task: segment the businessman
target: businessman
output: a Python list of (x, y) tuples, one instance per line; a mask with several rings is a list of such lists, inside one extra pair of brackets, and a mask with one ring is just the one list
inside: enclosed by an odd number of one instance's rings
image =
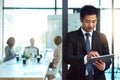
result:
[(35, 53), (33, 55), (35, 55), (39, 54), (39, 49), (38, 48), (34, 46), (35, 42), (35, 40), (36, 39), (32, 38), (30, 40), (30, 46), (25, 47), (24, 54), (32, 55), (31, 53)]
[(82, 25), (78, 30), (71, 32), (67, 33), (64, 40), (63, 49), (63, 63), (69, 64), (70, 66), (67, 72), (64, 72), (67, 70), (63, 70), (63, 73), (67, 73), (67, 79), (65, 80), (106, 80), (105, 73), (104, 75), (105, 70), (106, 70), (110, 67), (111, 61), (109, 61), (105, 62), (101, 60), (97, 61), (96, 61), (92, 64), (87, 64), (90, 58), (95, 57), (102, 55), (108, 55), (109, 53), (109, 49), (107, 40), (105, 35), (102, 33), (95, 31), (94, 32), (94, 28), (96, 28), (97, 21), (98, 17), (98, 13), (96, 8), (94, 6), (90, 5), (86, 5), (81, 8), (80, 16), (80, 20), (82, 24)]

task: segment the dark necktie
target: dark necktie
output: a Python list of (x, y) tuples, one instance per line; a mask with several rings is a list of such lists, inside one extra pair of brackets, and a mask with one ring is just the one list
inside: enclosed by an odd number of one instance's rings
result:
[(86, 37), (86, 47), (87, 55), (90, 51), (90, 43), (89, 38), (90, 34), (89, 33), (85, 33)]
[[(93, 80), (92, 71), (93, 71), (92, 64), (86, 64), (86, 68), (88, 73), (88, 76), (86, 76), (86, 80)], [(88, 55), (90, 51), (90, 43), (89, 38), (90, 34), (89, 33), (85, 33), (86, 37), (86, 50)]]

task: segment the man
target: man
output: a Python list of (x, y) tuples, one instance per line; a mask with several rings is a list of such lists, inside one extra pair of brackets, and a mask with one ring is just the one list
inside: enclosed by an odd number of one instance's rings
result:
[[(64, 40), (63, 49), (63, 62), (67, 64), (70, 64), (69, 70), (68, 71), (67, 80), (106, 80), (105, 76), (104, 71), (108, 69), (112, 61), (104, 62), (102, 60), (94, 62), (95, 63), (91, 64), (91, 67), (89, 67), (91, 71), (91, 73), (89, 73), (88, 65), (86, 64), (88, 60), (92, 57), (96, 57), (100, 55), (105, 55), (109, 54), (109, 49), (107, 40), (105, 35), (101, 33), (94, 31), (95, 26), (96, 27), (98, 15), (97, 9), (94, 6), (90, 5), (86, 5), (81, 8), (80, 16), (80, 20), (82, 24), (82, 25), (79, 30), (78, 30), (71, 32), (67, 33), (67, 34)], [(87, 40), (89, 40), (89, 45), (90, 49), (88, 53)], [(86, 33), (90, 34), (89, 35), (89, 37), (87, 39)], [(63, 71), (63, 73), (66, 73), (64, 70)], [(89, 76), (90, 74), (90, 78)]]
[[(25, 48), (24, 54), (33, 55), (35, 55), (39, 54), (39, 49), (38, 48), (34, 46), (35, 41), (34, 38), (31, 38), (30, 41), (30, 46), (26, 47)], [(33, 53), (34, 53), (35, 54), (33, 54)]]

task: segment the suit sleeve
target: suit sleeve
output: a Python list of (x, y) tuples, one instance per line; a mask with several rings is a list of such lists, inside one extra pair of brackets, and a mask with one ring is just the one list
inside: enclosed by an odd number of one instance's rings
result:
[(86, 55), (80, 54), (78, 55), (76, 54), (80, 53), (77, 48), (78, 48), (77, 42), (78, 38), (77, 38), (76, 34), (72, 34), (68, 33), (65, 38), (63, 44), (63, 61), (65, 61), (65, 63), (73, 65), (79, 65), (83, 66), (84, 62), (84, 56)]
[[(104, 34), (100, 34), (102, 35), (99, 35), (100, 41), (102, 48), (102, 55), (106, 55), (110, 54), (109, 51), (108, 42), (106, 36)], [(104, 63), (106, 64), (104, 71), (108, 69), (109, 68), (111, 64), (111, 60), (108, 61)]]

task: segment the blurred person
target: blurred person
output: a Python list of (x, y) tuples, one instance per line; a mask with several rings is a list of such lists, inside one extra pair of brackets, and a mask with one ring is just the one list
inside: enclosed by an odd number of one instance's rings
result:
[[(56, 68), (58, 63), (59, 63), (59, 61), (62, 57), (62, 38), (59, 36), (55, 36), (54, 41), (54, 42), (56, 46), (56, 47), (53, 54), (53, 59), (49, 66), (49, 68)], [(49, 80), (53, 79), (55, 76), (56, 75), (47, 75), (48, 79)], [(62, 68), (62, 65), (59, 66)]]
[(13, 46), (15, 45), (15, 41), (14, 37), (9, 37), (11, 38), (8, 38), (7, 42), (7, 46), (5, 48), (5, 55), (4, 62), (9, 61), (7, 60), (13, 59), (16, 55), (15, 50), (14, 52)]
[[(34, 46), (35, 42), (34, 38), (30, 38), (30, 46), (25, 47), (24, 54), (33, 55), (39, 55), (39, 49), (38, 48)], [(35, 54), (32, 54), (33, 53)]]
[(50, 65), (50, 68), (55, 68), (56, 67), (58, 62), (59, 62), (60, 58), (62, 58), (62, 40), (60, 36), (56, 36), (54, 39), (54, 42), (56, 46), (56, 50), (55, 48), (53, 55), (53, 59)]

